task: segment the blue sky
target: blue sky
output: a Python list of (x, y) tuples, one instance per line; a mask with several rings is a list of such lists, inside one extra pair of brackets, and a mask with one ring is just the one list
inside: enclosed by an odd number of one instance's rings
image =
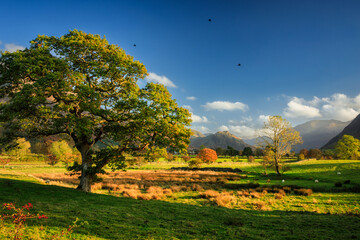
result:
[(10, 51), (29, 46), (29, 42), (39, 34), (60, 36), (75, 28), (93, 34), (105, 35), (110, 43), (118, 45), (145, 65), (150, 74), (147, 81), (157, 81), (166, 84), (179, 105), (189, 108), (193, 114), (193, 128), (205, 133), (226, 130), (244, 138), (251, 137), (262, 124), (268, 115), (281, 115), (295, 125), (314, 119), (332, 119), (348, 121), (360, 113), (360, 1), (333, 1), (329, 0), (275, 1), (237, 0), (199, 1), (170, 0), (158, 1), (147, 0), (139, 1), (103, 1), (4, 1), (0, 2), (1, 14), (0, 49)]

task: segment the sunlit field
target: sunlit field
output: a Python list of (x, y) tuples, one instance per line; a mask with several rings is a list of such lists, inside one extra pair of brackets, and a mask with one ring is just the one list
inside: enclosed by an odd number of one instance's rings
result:
[[(76, 218), (88, 223), (75, 228), (73, 233), (62, 236), (60, 238), (85, 239), (89, 238), (100, 239), (355, 239), (360, 237), (360, 231), (357, 227), (360, 223), (360, 162), (348, 160), (307, 160), (288, 163), (286, 172), (281, 176), (276, 176), (270, 169), (265, 176), (263, 167), (260, 163), (234, 162), (226, 160), (202, 166), (207, 169), (187, 170), (184, 162), (168, 162), (164, 161), (149, 163), (121, 171), (112, 172), (107, 168), (107, 174), (101, 175), (103, 182), (94, 184), (90, 195), (73, 189), (78, 185), (78, 176), (69, 174), (62, 164), (51, 166), (38, 162), (12, 163), (0, 169), (0, 203), (14, 202), (21, 205), (31, 202), (34, 206), (33, 211), (48, 215), (48, 220), (32, 219), (27, 226), (29, 238), (36, 239), (43, 239), (70, 226)], [(7, 223), (0, 232), (3, 239), (13, 226)], [(46, 230), (37, 231), (40, 227)]]

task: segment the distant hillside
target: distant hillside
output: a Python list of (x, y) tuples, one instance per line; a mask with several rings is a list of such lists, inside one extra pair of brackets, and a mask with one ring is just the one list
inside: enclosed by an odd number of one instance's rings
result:
[(295, 146), (293, 148), (294, 151), (297, 152), (304, 148), (309, 149), (320, 148), (327, 142), (341, 132), (350, 122), (343, 122), (335, 120), (313, 120), (297, 126), (294, 129), (299, 132), (301, 137), (302, 137), (303, 143)]
[(343, 129), (339, 134), (334, 137), (323, 146), (322, 149), (325, 149), (334, 148), (336, 143), (341, 139), (343, 135), (350, 135), (358, 139), (360, 139), (360, 113), (350, 124)]
[(222, 131), (224, 132), (218, 132), (214, 134), (210, 134), (206, 136), (200, 137), (192, 137), (191, 139), (190, 148), (199, 148), (203, 145), (208, 148), (215, 148), (220, 147), (226, 149), (228, 145), (229, 146), (230, 146), (237, 150), (242, 150), (246, 147), (251, 147), (253, 146), (247, 144), (241, 139), (232, 134), (227, 131)]
[(191, 138), (204, 137), (205, 137), (205, 135), (198, 131), (191, 129)]

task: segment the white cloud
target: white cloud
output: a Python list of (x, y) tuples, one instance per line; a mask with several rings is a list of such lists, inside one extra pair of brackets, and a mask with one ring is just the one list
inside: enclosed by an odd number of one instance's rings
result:
[(192, 113), (191, 112), (192, 116), (192, 123), (207, 123), (208, 121), (208, 120), (204, 115), (203, 117), (196, 115)]
[(225, 111), (223, 110), (229, 111), (238, 110), (245, 111), (249, 109), (248, 105), (245, 104), (240, 102), (236, 102), (220, 101), (216, 101), (212, 102), (209, 102), (202, 106), (204, 107), (208, 110), (212, 110)]
[(343, 121), (348, 121), (354, 119), (360, 112), (360, 94), (353, 98), (347, 96), (346, 94), (336, 93), (329, 97), (320, 98), (315, 96), (312, 100), (308, 101), (302, 98), (292, 97), (288, 103), (288, 107), (284, 111), (284, 115), (291, 118), (317, 118), (321, 117), (325, 119), (333, 119)]
[(7, 43), (9, 44), (5, 44), (5, 51), (14, 52), (18, 50), (24, 50), (25, 48), (25, 47), (18, 45), (17, 45), (13, 43)]
[(162, 84), (167, 87), (173, 88), (177, 88), (177, 86), (169, 79), (165, 76), (161, 76), (156, 74), (157, 73), (149, 72), (149, 74), (146, 78), (146, 81), (151, 82), (159, 83)]
[(189, 96), (185, 98), (188, 100), (189, 100), (193, 101), (197, 99), (197, 98), (193, 96)]
[(262, 124), (265, 124), (263, 123), (268, 122), (270, 116), (268, 115), (261, 115), (258, 117), (258, 121)]
[(229, 131), (229, 128), (227, 126), (223, 125), (221, 126), (220, 126), (218, 130), (221, 131)]
[(244, 125), (230, 125), (229, 128), (230, 132), (232, 132), (241, 137), (242, 138), (253, 138), (257, 136), (257, 129)]
[(210, 129), (204, 126), (193, 126), (192, 129), (199, 131), (203, 133), (209, 133), (210, 131)]
[(287, 103), (288, 107), (284, 110), (284, 114), (286, 117), (293, 118), (302, 118), (300, 117), (308, 118), (312, 118), (321, 117), (320, 111), (317, 108), (310, 106), (304, 104), (305, 101), (302, 99), (295, 97), (289, 102)]
[(228, 121), (229, 123), (234, 125), (239, 124), (244, 125), (248, 125), (254, 122), (253, 121), (253, 120), (251, 116), (244, 116), (239, 120), (230, 120)]
[(189, 109), (187, 110), (192, 111), (192, 107), (189, 105), (183, 105), (182, 108)]

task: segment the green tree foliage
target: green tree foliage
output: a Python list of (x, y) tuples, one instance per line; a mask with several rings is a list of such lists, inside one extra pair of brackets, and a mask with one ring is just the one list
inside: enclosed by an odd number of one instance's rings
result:
[(251, 147), (246, 147), (243, 149), (242, 156), (247, 156), (248, 157), (254, 155), (252, 150)]
[(305, 158), (304, 154), (302, 153), (301, 152), (298, 156), (298, 160), (304, 160)]
[(24, 138), (17, 138), (14, 144), (9, 150), (4, 152), (5, 155), (8, 155), (14, 158), (18, 161), (23, 161), (30, 152), (30, 148), (31, 146), (30, 142), (26, 141), (26, 139)]
[(337, 154), (335, 149), (326, 149), (322, 151), (322, 154), (324, 158), (328, 160), (332, 160), (337, 158)]
[(307, 159), (309, 155), (309, 151), (306, 149), (301, 149), (299, 153), (299, 154), (303, 154), (305, 160), (306, 157)]
[(230, 146), (227, 146), (227, 148), (225, 154), (229, 156), (235, 156), (239, 155), (239, 151)]
[(222, 156), (226, 154), (226, 149), (220, 148), (222, 147), (217, 147), (215, 150), (218, 156)]
[(66, 140), (61, 140), (59, 141), (55, 141), (51, 143), (50, 148), (50, 154), (55, 156), (57, 160), (63, 162), (67, 165), (74, 162), (77, 158), (80, 158), (80, 155), (78, 151), (73, 151), (75, 150), (71, 147), (69, 145)]
[(154, 162), (158, 161), (161, 158), (165, 158), (165, 160), (168, 156), (168, 152), (167, 154), (166, 148), (153, 147), (151, 148), (147, 148), (145, 158), (147, 161)]
[(285, 119), (280, 116), (270, 116), (268, 122), (264, 123), (263, 131), (261, 133), (262, 136), (259, 139), (259, 144), (265, 147), (270, 147), (274, 154), (274, 160), (275, 170), (278, 175), (281, 175), (280, 171), (280, 166), (281, 160), (283, 156), (291, 151), (292, 146), (303, 142), (300, 136), (299, 132), (293, 129), (290, 123)]
[(342, 159), (353, 159), (351, 160), (359, 159), (360, 155), (360, 140), (353, 137), (354, 136), (348, 135), (344, 135), (337, 143), (335, 148), (337, 152), (339, 157)]
[[(188, 110), (179, 107), (165, 87), (161, 84), (149, 83), (142, 89), (137, 85), (137, 81), (144, 78), (147, 74), (145, 66), (128, 55), (118, 46), (109, 44), (106, 39), (99, 36), (74, 30), (61, 37), (50, 36), (39, 36), (31, 42), (30, 47), (13, 53), (3, 52), (0, 58), (0, 97), (8, 100), (0, 104), (0, 121), (4, 136), (3, 141), (7, 142), (18, 137), (28, 137), (49, 136), (62, 133), (71, 137), (81, 155), (82, 163), (74, 165), (71, 169), (75, 171), (81, 171), (80, 183), (78, 189), (89, 192), (92, 181), (96, 181), (96, 174), (103, 171), (103, 166), (108, 165), (115, 169), (124, 167), (124, 153), (132, 154), (138, 151), (143, 151), (150, 147), (171, 148), (185, 151), (189, 143), (190, 131), (187, 127), (191, 122)], [(112, 139), (106, 142), (107, 147), (95, 153), (93, 145), (105, 139)]]
[(319, 149), (310, 149), (307, 156), (309, 157), (307, 158), (311, 158), (320, 159), (322, 158), (322, 151)]

